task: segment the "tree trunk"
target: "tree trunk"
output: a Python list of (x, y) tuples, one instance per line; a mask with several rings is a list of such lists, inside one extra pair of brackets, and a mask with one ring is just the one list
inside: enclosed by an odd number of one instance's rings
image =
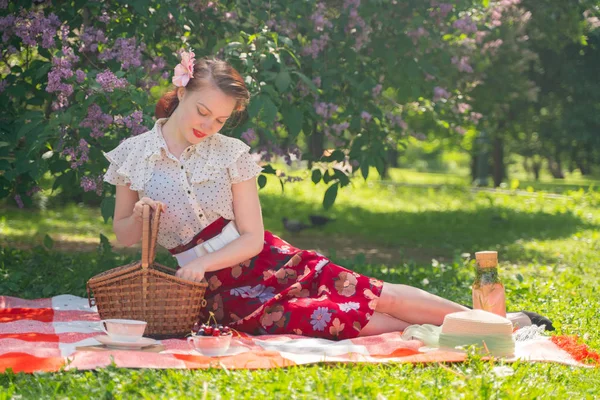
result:
[(477, 163), (478, 157), (477, 153), (473, 153), (471, 159), (470, 167), (471, 177), (471, 182), (476, 182), (477, 178)]
[(535, 181), (539, 181), (540, 175), (540, 173), (542, 165), (541, 161), (539, 161), (533, 160), (532, 164), (532, 168), (534, 176)]
[(590, 171), (589, 170), (586, 160), (581, 157), (581, 155), (579, 155), (575, 157), (574, 161), (580, 171), (582, 175), (588, 175)]
[(395, 149), (388, 149), (386, 153), (386, 159), (384, 162), (383, 179), (388, 179), (390, 178), (389, 173), (389, 169), (393, 167), (398, 167), (398, 160), (399, 152)]
[(555, 179), (564, 179), (564, 174), (562, 170), (562, 166), (559, 157), (555, 158), (550, 156), (548, 158), (548, 167), (550, 171), (550, 172)]
[(493, 138), (493, 148), (492, 152), (493, 164), (493, 175), (494, 187), (499, 187), (505, 177), (504, 159), (504, 155), (503, 142), (501, 138)]
[[(312, 160), (317, 161), (319, 161), (323, 155), (324, 149), (324, 133), (316, 128), (318, 124), (314, 123), (312, 133), (309, 135), (308, 142), (309, 151), (312, 156)], [(309, 161), (309, 168), (312, 168), (312, 161)]]

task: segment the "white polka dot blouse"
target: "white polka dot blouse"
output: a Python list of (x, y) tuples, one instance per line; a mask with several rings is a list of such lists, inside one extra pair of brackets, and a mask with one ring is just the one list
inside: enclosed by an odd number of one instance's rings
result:
[(129, 185), (130, 189), (138, 192), (140, 198), (147, 197), (167, 204), (167, 210), (161, 217), (161, 222), (157, 240), (160, 245), (168, 249), (187, 243), (204, 228), (221, 217), (234, 221), (232, 184), (254, 178), (261, 173), (262, 169), (249, 153), (250, 147), (240, 140), (217, 133), (194, 145), (189, 146), (178, 159), (169, 151), (160, 128), (169, 118), (158, 119), (151, 131), (126, 139), (112, 151), (104, 154), (110, 163), (103, 180), (114, 185)]

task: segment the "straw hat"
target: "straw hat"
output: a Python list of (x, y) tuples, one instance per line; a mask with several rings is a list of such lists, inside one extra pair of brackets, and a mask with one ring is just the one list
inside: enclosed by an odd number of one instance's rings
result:
[(486, 311), (480, 310), (468, 310), (470, 311), (459, 312), (446, 315), (441, 330), (439, 338), (439, 344), (440, 348), (448, 348), (453, 349), (459, 346), (465, 346), (475, 345), (482, 348), (482, 354), (490, 354), (497, 357), (510, 357), (514, 356), (515, 348), (515, 343), (512, 335), (513, 329), (512, 323), (507, 319)]

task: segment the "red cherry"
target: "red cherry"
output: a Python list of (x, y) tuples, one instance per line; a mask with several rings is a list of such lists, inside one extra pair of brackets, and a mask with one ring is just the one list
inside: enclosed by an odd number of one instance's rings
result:
[(217, 328), (213, 330), (212, 336), (220, 336), (220, 330)]
[(213, 330), (213, 328), (209, 326), (210, 327), (205, 328), (204, 330), (206, 334), (210, 336), (212, 334)]

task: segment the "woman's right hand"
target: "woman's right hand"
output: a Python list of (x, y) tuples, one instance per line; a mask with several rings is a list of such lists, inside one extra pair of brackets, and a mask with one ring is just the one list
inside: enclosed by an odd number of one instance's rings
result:
[(147, 197), (144, 197), (135, 203), (133, 210), (133, 217), (138, 221), (143, 221), (143, 204), (148, 204), (155, 212), (157, 209), (157, 207), (160, 207), (161, 211), (166, 212), (166, 206), (165, 204), (151, 199)]

